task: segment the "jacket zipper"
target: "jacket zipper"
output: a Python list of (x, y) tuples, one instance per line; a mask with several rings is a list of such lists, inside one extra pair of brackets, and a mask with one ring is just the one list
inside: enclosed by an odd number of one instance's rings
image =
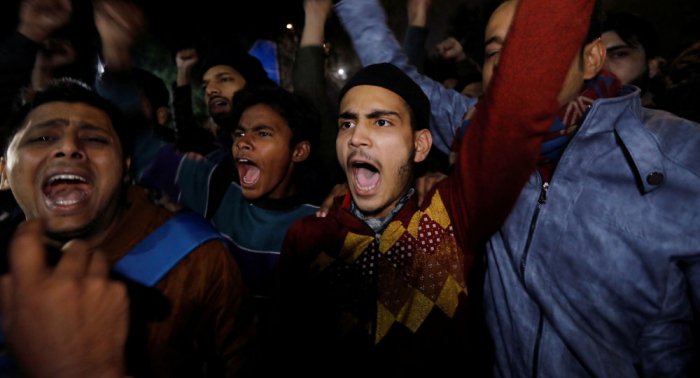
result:
[[(527, 287), (525, 283), (525, 267), (529, 249), (535, 229), (535, 225), (542, 207), (546, 203), (547, 197), (547, 193), (550, 183), (544, 182), (539, 196), (537, 206), (533, 215), (526, 244), (521, 262), (521, 273), (523, 280), (523, 285)], [(535, 342), (533, 357), (533, 363), (532, 378), (536, 378), (538, 373), (538, 364), (541, 340), (543, 329), (543, 314), (541, 308), (538, 308), (540, 312), (539, 316), (538, 329)], [(588, 116), (594, 104), (590, 104), (587, 108), (583, 117), (583, 121), (576, 132), (561, 156), (559, 162), (566, 155), (574, 141), (578, 138), (588, 119)]]
[[(525, 268), (530, 245), (531, 243), (535, 228), (536, 222), (542, 207), (546, 203), (546, 199), (549, 183), (545, 182), (542, 186), (535, 211), (532, 218), (527, 240), (523, 255), (521, 262), (521, 274), (523, 278), (523, 282), (525, 283)], [(538, 329), (535, 342), (533, 360), (533, 366), (532, 377), (536, 378), (538, 370), (538, 364), (540, 344), (543, 326), (543, 316), (541, 310), (540, 311)]]
[(535, 211), (532, 218), (530, 227), (525, 247), (521, 261), (521, 274), (524, 278), (526, 262), (530, 246), (534, 232), (537, 219), (541, 209), (546, 202), (546, 197), (549, 186), (549, 183), (545, 182), (542, 186)]

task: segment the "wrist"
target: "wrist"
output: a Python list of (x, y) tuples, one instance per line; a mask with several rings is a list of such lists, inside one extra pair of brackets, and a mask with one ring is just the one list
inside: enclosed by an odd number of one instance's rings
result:
[(131, 65), (131, 59), (130, 54), (128, 48), (119, 48), (114, 47), (103, 49), (103, 57), (105, 61), (105, 66), (113, 71), (121, 71), (129, 69)]
[(178, 70), (176, 82), (176, 85), (179, 87), (186, 86), (190, 84), (189, 79), (189, 70), (185, 71), (186, 70)]
[(47, 38), (49, 34), (43, 31), (36, 27), (33, 27), (22, 23), (17, 27), (17, 32), (18, 32), (34, 42), (39, 43), (43, 42)]
[(421, 9), (414, 10), (409, 12), (409, 25), (414, 26), (416, 26), (425, 27), (427, 19), (427, 9), (425, 9), (421, 8)]
[(314, 23), (310, 24), (305, 24), (300, 43), (300, 47), (309, 46), (322, 46), (324, 41), (324, 24), (318, 24)]
[(465, 53), (462, 50), (460, 53), (455, 56), (455, 61), (458, 62), (464, 61), (467, 57)]

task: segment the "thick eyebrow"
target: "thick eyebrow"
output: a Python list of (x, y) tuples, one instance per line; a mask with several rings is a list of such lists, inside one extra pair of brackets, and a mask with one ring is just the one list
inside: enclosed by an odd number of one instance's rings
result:
[[(55, 118), (46, 121), (35, 124), (31, 129), (42, 129), (54, 126), (66, 126), (70, 123), (67, 119), (61, 118)], [(98, 131), (109, 132), (105, 127), (92, 124), (88, 122), (77, 122), (76, 125), (78, 128)]]
[(373, 110), (365, 116), (367, 117), (365, 118), (371, 119), (375, 119), (388, 116), (395, 116), (400, 119), (401, 119), (401, 117), (398, 113), (394, 111), (384, 110)]
[(630, 48), (631, 46), (624, 44), (622, 45), (618, 45), (607, 48), (606, 49), (607, 52), (609, 53), (614, 52), (618, 50), (626, 48)]
[(484, 45), (487, 46), (494, 43), (503, 44), (503, 40), (501, 37), (497, 36), (494, 36), (486, 40)]
[(272, 127), (264, 124), (260, 124), (247, 128), (242, 125), (237, 125), (234, 129), (234, 131), (240, 130), (241, 131), (254, 131), (252, 132), (259, 131), (267, 130), (271, 131), (275, 131), (276, 130)]
[(36, 124), (31, 127), (33, 129), (41, 129), (57, 125), (65, 126), (70, 122), (66, 119), (62, 118), (53, 118), (55, 119), (50, 119), (46, 121), (42, 122)]
[(354, 113), (349, 111), (345, 111), (345, 112), (339, 114), (338, 118), (341, 119), (358, 119), (358, 117), (357, 113)]
[(85, 122), (77, 122), (77, 127), (81, 129), (85, 129), (98, 131), (109, 132), (104, 126), (95, 125), (91, 123)]

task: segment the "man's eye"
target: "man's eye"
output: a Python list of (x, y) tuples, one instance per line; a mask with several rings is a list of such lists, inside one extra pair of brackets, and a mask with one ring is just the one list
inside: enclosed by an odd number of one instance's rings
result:
[(246, 134), (243, 132), (237, 132), (233, 133), (234, 140), (236, 138), (241, 138)]
[(271, 136), (271, 134), (267, 132), (261, 131), (260, 133), (259, 131), (259, 136), (262, 137), (266, 137)]
[(224, 77), (220, 79), (220, 82), (228, 82), (233, 81), (233, 78), (228, 77)]
[(623, 51), (619, 51), (612, 54), (612, 58), (615, 59), (623, 58), (629, 55), (628, 54), (628, 53)]
[(499, 53), (501, 52), (497, 50), (498, 51), (490, 51), (492, 52), (487, 51), (486, 54), (486, 59), (489, 59), (493, 57)]
[(341, 122), (339, 126), (340, 129), (348, 129), (354, 126), (355, 125), (351, 122), (345, 121), (346, 122)]
[(52, 141), (54, 138), (50, 136), (39, 136), (30, 139), (30, 142), (45, 142)]
[(107, 139), (96, 137), (88, 137), (90, 138), (86, 138), (86, 142), (87, 141), (91, 143), (106, 144), (110, 143), (109, 142)]
[(377, 125), (381, 127), (390, 125), (391, 123), (389, 121), (381, 119), (380, 118), (377, 122)]

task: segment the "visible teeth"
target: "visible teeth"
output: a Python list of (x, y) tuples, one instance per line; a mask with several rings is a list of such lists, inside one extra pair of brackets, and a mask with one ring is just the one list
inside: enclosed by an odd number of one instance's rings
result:
[(56, 201), (57, 204), (62, 205), (70, 205), (80, 202), (76, 200), (62, 200), (60, 201)]
[(242, 158), (237, 160), (241, 163), (246, 163), (250, 162), (246, 159), (245, 159)]
[(355, 182), (357, 187), (361, 189), (363, 191), (369, 191), (375, 188), (377, 184), (372, 185), (368, 187), (364, 187), (360, 186), (357, 180), (357, 178), (355, 178)]
[(75, 180), (85, 182), (87, 181), (83, 178), (79, 176), (67, 174), (60, 174), (62, 175), (57, 175), (50, 178), (48, 181), (49, 184), (57, 180)]
[(248, 181), (244, 179), (242, 181), (246, 184), (251, 184), (255, 182), (257, 180), (249, 181)]

